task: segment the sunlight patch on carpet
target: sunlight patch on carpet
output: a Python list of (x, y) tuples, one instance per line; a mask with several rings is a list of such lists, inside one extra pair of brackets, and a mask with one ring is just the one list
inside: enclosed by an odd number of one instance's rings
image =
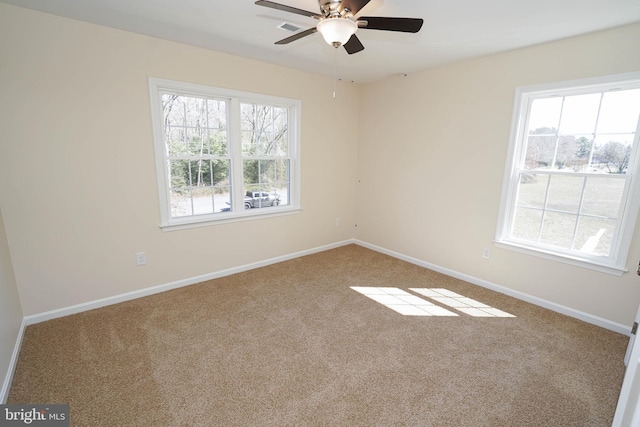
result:
[(410, 288), (410, 290), (429, 298), (439, 303), (455, 309), (473, 317), (517, 317), (513, 315), (485, 304), (443, 288)]
[(457, 314), (398, 288), (392, 287), (352, 287), (350, 288), (385, 306), (401, 314), (409, 316), (459, 316)]
[[(441, 306), (396, 287), (354, 287), (352, 289), (369, 298), (401, 314), (408, 316), (445, 316), (454, 317), (459, 315)], [(517, 317), (511, 314), (443, 288), (410, 288), (410, 290), (438, 303), (470, 316), (475, 317)]]

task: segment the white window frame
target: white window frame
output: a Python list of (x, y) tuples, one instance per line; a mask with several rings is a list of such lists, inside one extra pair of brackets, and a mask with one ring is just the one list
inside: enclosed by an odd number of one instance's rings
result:
[[(155, 78), (149, 78), (151, 109), (160, 208), (161, 228), (166, 231), (285, 215), (298, 213), (301, 209), (300, 198), (300, 175), (301, 101), (292, 99), (168, 80)], [(208, 214), (177, 217), (171, 217), (170, 190), (166, 146), (164, 139), (162, 101), (161, 93), (165, 91), (178, 92), (186, 96), (207, 97), (226, 100), (228, 107), (228, 154), (231, 160), (231, 171), (230, 176), (232, 196), (232, 204), (231, 211)], [(289, 194), (288, 204), (261, 209), (244, 209), (242, 154), (240, 138), (240, 106), (242, 102), (277, 106), (288, 110), (288, 135), (290, 165)]]
[(629, 162), (623, 199), (621, 206), (618, 226), (615, 232), (609, 257), (595, 257), (583, 256), (575, 252), (570, 253), (555, 251), (551, 248), (528, 243), (509, 237), (509, 232), (513, 219), (519, 181), (518, 166), (524, 157), (526, 134), (531, 103), (533, 99), (560, 95), (565, 96), (592, 92), (600, 90), (614, 90), (640, 87), (640, 72), (622, 74), (516, 88), (509, 145), (506, 162), (497, 228), (494, 243), (499, 247), (619, 276), (627, 272), (626, 264), (640, 205), (640, 184), (639, 180), (640, 170), (640, 121), (636, 131)]

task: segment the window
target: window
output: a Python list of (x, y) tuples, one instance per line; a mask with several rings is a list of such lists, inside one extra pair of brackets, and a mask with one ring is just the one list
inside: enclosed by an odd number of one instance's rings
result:
[(299, 211), (299, 139), (300, 101), (151, 78), (150, 83), (151, 100), (161, 211), (161, 225), (168, 229), (225, 222)]
[(623, 273), (639, 206), (638, 187), (638, 143), (640, 120), (640, 72), (623, 75), (543, 86), (520, 88), (516, 91), (510, 148), (507, 162), (496, 242), (510, 248), (619, 275)]

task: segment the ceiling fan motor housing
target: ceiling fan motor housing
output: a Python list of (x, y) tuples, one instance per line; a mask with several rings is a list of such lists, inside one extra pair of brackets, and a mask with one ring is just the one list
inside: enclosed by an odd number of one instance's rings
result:
[(321, 10), (325, 17), (329, 18), (330, 17), (343, 17), (350, 16), (351, 12), (349, 9), (345, 8), (340, 11), (340, 6), (342, 2), (341, 0), (318, 0), (319, 5)]

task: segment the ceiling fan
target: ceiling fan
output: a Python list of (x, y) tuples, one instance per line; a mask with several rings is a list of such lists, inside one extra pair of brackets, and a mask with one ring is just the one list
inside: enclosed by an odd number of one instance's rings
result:
[(322, 34), (326, 42), (336, 48), (343, 46), (350, 55), (365, 49), (355, 33), (359, 28), (366, 29), (413, 33), (417, 33), (423, 25), (423, 19), (416, 18), (372, 17), (365, 16), (357, 18), (354, 16), (371, 0), (318, 0), (320, 13), (311, 12), (266, 0), (258, 0), (254, 4), (309, 17), (319, 20), (316, 26), (276, 42), (279, 45), (289, 43), (317, 32)]

